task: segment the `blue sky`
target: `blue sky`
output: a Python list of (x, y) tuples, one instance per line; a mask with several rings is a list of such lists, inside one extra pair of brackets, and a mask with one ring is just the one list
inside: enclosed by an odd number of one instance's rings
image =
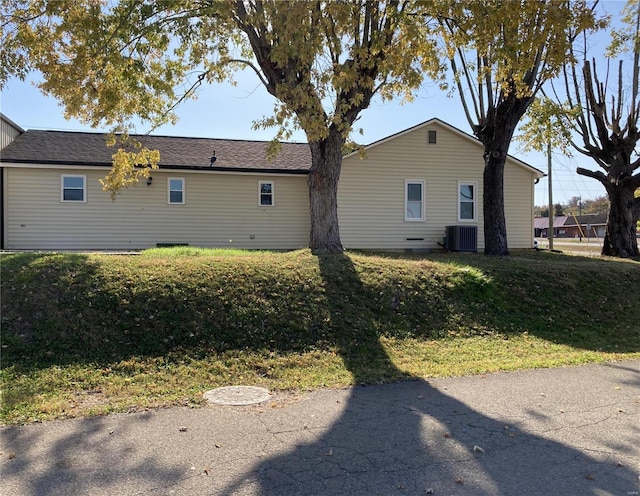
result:
[[(167, 125), (156, 130), (153, 134), (237, 139), (270, 140), (275, 134), (275, 129), (253, 130), (252, 123), (266, 115), (270, 115), (274, 106), (274, 100), (261, 85), (253, 73), (246, 71), (236, 76), (237, 85), (217, 84), (201, 88), (197, 101), (184, 102), (178, 109), (179, 122), (174, 126)], [(369, 108), (363, 111), (356, 126), (363, 129), (363, 134), (354, 136), (356, 141), (367, 144), (435, 117), (439, 118), (470, 134), (470, 128), (457, 95), (449, 97), (434, 84), (427, 83), (418, 92), (414, 102), (403, 104), (397, 101), (383, 102), (378, 98), (374, 99)], [(14, 79), (10, 80), (0, 94), (0, 111), (25, 129), (42, 129), (76, 131), (84, 131), (92, 129), (76, 120), (64, 120), (63, 109), (54, 98), (44, 96), (32, 83), (33, 77), (24, 82)], [(571, 159), (555, 153), (552, 164), (553, 178), (553, 203), (564, 202), (577, 195), (587, 199), (605, 195), (604, 188), (595, 180), (577, 175), (574, 170), (579, 166), (596, 169), (595, 163), (589, 158), (577, 155)], [(537, 153), (522, 153), (520, 143), (513, 142), (509, 153), (543, 171), (547, 171), (547, 157)], [(548, 201), (548, 183), (544, 178), (535, 187), (535, 205), (546, 205)], [(625, 3), (620, 1), (604, 1), (601, 8), (611, 13), (618, 13)], [(304, 142), (306, 138), (302, 131), (297, 131), (292, 140)], [(141, 133), (149, 131), (142, 127), (135, 130)]]

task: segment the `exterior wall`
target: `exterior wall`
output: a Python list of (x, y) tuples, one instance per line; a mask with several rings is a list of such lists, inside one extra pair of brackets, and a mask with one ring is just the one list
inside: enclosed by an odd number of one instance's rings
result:
[[(112, 202), (109, 194), (102, 191), (99, 181), (108, 171), (86, 168), (42, 168), (6, 167), (7, 200), (6, 249), (128, 250), (155, 247), (157, 243), (188, 244), (192, 246), (279, 249), (293, 249), (309, 245), (309, 208), (306, 176), (201, 173), (188, 171), (154, 171), (152, 186), (143, 183), (124, 191)], [(61, 202), (61, 174), (87, 175), (87, 203)], [(167, 204), (167, 177), (185, 178), (185, 204)], [(259, 207), (258, 202), (258, 183), (265, 180), (274, 182), (275, 202), (274, 207)]]
[[(338, 210), (341, 237), (344, 247), (354, 249), (418, 249), (441, 250), (446, 226), (453, 225), (478, 226), (478, 251), (484, 250), (484, 236), (482, 207), (483, 185), (483, 171), (482, 146), (436, 122), (432, 122), (367, 149), (367, 159), (361, 160), (357, 154), (345, 157), (338, 190)], [(505, 173), (505, 205), (509, 244), (510, 248), (531, 248), (533, 237), (533, 173), (508, 161)], [(423, 180), (425, 184), (426, 221), (405, 221), (405, 180)], [(476, 183), (476, 222), (458, 222), (458, 181)], [(428, 144), (428, 133), (431, 129), (437, 132), (436, 143)]]
[(21, 133), (21, 129), (17, 128), (13, 123), (7, 120), (6, 120), (3, 115), (0, 119), (0, 150), (4, 148), (16, 138)]
[(507, 238), (509, 249), (528, 249), (533, 247), (534, 231), (534, 177), (531, 172), (508, 161), (505, 167), (504, 181), (505, 213), (507, 233)]

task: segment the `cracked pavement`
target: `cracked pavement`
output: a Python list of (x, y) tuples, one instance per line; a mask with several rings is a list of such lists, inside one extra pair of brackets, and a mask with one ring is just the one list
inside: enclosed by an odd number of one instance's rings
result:
[(606, 495), (625, 496), (640, 495), (640, 360), (614, 363), (483, 375), (303, 393), (293, 398), (276, 394), (268, 403), (252, 407), (228, 407), (210, 406), (199, 409), (177, 408), (2, 428), (0, 495), (371, 495)]

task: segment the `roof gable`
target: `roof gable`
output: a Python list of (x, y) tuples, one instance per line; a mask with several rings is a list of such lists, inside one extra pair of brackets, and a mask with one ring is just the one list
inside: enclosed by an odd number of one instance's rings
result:
[[(433, 118), (404, 130), (381, 139), (365, 146), (364, 149), (366, 151), (405, 135), (417, 131), (430, 125), (437, 124), (451, 132), (456, 134), (473, 143), (482, 149), (482, 144), (478, 139), (438, 118)], [(534, 167), (508, 154), (508, 159), (516, 165), (526, 169), (538, 178), (543, 178), (546, 174)], [(346, 157), (351, 156), (360, 152), (354, 151), (344, 156)]]

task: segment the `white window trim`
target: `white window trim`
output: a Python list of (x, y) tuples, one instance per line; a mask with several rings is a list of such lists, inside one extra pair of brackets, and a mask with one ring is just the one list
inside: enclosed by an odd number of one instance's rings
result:
[[(425, 188), (425, 181), (421, 180), (405, 179), (404, 192), (404, 220), (407, 222), (424, 222), (426, 217), (425, 214), (426, 195)], [(408, 184), (421, 184), (421, 214), (420, 218), (411, 218), (407, 217), (408, 191)]]
[[(273, 181), (259, 181), (258, 186), (258, 206), (261, 207), (271, 207), (275, 206), (275, 182)], [(267, 205), (262, 204), (261, 201), (261, 188), (263, 184), (270, 184), (271, 186), (271, 204)]]
[[(478, 223), (478, 185), (477, 181), (458, 181), (456, 193), (457, 211), (458, 222), (463, 223)], [(474, 194), (473, 203), (473, 219), (465, 219), (461, 218), (461, 210), (460, 189), (462, 185), (468, 185), (473, 187)]]
[[(86, 175), (72, 174), (62, 174), (61, 176), (60, 201), (66, 203), (87, 203), (87, 180)], [(65, 188), (64, 183), (64, 179), (68, 177), (71, 178), (75, 178), (79, 177), (83, 179), (83, 200), (64, 200), (64, 189), (77, 189), (75, 188)]]
[[(182, 177), (167, 177), (167, 200), (168, 204), (173, 205), (180, 205), (186, 203), (186, 180)], [(171, 202), (171, 180), (177, 180), (181, 181), (182, 187), (181, 191), (182, 193), (182, 202)], [(177, 191), (176, 189), (172, 191)]]

